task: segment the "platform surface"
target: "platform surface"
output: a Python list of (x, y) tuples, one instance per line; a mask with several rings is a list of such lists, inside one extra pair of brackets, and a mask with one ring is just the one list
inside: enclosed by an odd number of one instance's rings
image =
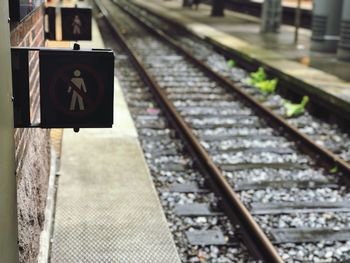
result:
[[(300, 5), (301, 3), (301, 8), (307, 10), (311, 10), (312, 8), (312, 0), (301, 0)], [(282, 0), (282, 4), (284, 7), (288, 7), (295, 8), (297, 5), (297, 1), (295, 0)], [(252, 2), (256, 2), (261, 3), (264, 1), (262, 0), (251, 0)]]
[[(108, 263), (112, 262), (131, 263), (176, 263), (180, 262), (176, 249), (149, 172), (138, 140), (136, 130), (116, 79), (115, 86), (114, 127), (110, 129), (82, 129), (79, 133), (75, 133), (71, 130), (64, 130), (61, 160), (61, 168), (59, 172), (56, 212), (52, 242), (51, 263)], [(93, 42), (78, 42), (84, 47), (102, 48), (103, 42), (94, 21)]]
[(190, 31), (202, 38), (208, 39), (223, 47), (237, 51), (243, 57), (260, 62), (263, 65), (277, 72), (285, 78), (298, 85), (305, 86), (305, 90), (320, 97), (330, 103), (342, 107), (343, 110), (350, 112), (350, 71), (350, 62), (345, 62), (337, 60), (334, 54), (327, 54), (309, 51), (311, 34), (310, 30), (300, 29), (298, 46), (294, 44), (294, 29), (290, 26), (282, 26), (281, 33), (277, 34), (260, 34), (259, 29), (259, 18), (254, 17), (227, 10), (225, 10), (225, 17), (210, 17), (210, 13), (211, 7), (205, 4), (201, 4), (198, 10), (186, 8), (181, 8), (182, 0), (173, 0), (169, 1), (157, 0), (132, 0), (137, 4), (159, 15), (167, 18), (185, 27)]

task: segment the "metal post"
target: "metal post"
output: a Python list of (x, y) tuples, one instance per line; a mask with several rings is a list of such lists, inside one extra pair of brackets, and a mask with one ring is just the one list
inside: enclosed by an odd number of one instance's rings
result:
[(312, 29), (311, 44), (311, 50), (321, 52), (336, 52), (338, 43), (340, 38), (340, 26), (343, 0), (313, 0), (312, 20), (312, 24), (311, 31)]
[(298, 42), (298, 35), (300, 26), (301, 14), (301, 0), (298, 0), (297, 5), (297, 7), (295, 11), (295, 26), (294, 43), (297, 44)]
[(0, 76), (0, 136), (0, 262), (13, 263), (18, 263), (18, 247), (17, 242), (18, 238), (17, 211), (16, 180), (15, 176), (14, 145), (14, 129), (12, 96), (12, 88), (10, 48), (10, 36), (8, 20), (9, 14), (8, 1), (0, 1), (0, 61), (1, 65)]
[(346, 61), (350, 61), (350, 29), (349, 31), (350, 25), (350, 0), (344, 0), (343, 4), (342, 13), (341, 25), (340, 36), (340, 40), (338, 45), (337, 56), (338, 59)]
[(263, 3), (261, 15), (261, 27), (260, 29), (261, 33), (275, 33), (279, 32), (280, 27), (282, 18), (282, 5), (281, 0), (265, 0)]
[(216, 0), (212, 2), (211, 16), (214, 17), (222, 17), (224, 16), (225, 0)]

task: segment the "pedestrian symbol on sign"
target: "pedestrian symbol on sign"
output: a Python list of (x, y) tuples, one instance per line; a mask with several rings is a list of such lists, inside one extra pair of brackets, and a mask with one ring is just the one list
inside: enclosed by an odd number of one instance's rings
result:
[(70, 110), (73, 111), (75, 110), (77, 102), (78, 102), (79, 108), (81, 111), (85, 110), (84, 103), (81, 93), (81, 91), (82, 89), (84, 93), (87, 93), (87, 91), (84, 80), (81, 76), (81, 74), (80, 70), (76, 69), (74, 72), (74, 76), (76, 76), (71, 79), (71, 84), (68, 88), (68, 93), (71, 93), (72, 91), (72, 96), (70, 106)]
[(78, 15), (75, 15), (72, 23), (73, 30), (73, 34), (76, 35), (80, 35), (81, 33), (81, 29), (80, 29), (82, 25), (82, 23)]

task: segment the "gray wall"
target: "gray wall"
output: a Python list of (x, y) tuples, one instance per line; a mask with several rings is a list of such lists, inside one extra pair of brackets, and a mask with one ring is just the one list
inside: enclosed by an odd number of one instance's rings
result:
[(0, 74), (0, 262), (12, 263), (18, 261), (17, 238), (17, 226), (16, 203), (16, 183), (14, 163), (14, 137), (12, 103), (11, 99), (12, 95), (11, 67), (10, 54), (10, 38), (9, 25), (7, 20), (8, 16), (8, 1), (1, 0), (0, 3), (0, 54), (1, 67)]

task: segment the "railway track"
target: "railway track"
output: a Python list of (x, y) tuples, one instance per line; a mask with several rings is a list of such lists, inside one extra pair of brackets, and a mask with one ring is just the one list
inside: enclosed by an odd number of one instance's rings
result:
[[(340, 158), (348, 162), (350, 161), (350, 140), (348, 124), (350, 124), (350, 119), (341, 117), (338, 121), (341, 125), (334, 123), (325, 121), (325, 119), (321, 119), (316, 116), (328, 115), (330, 119), (334, 119), (334, 115), (329, 115), (329, 108), (319, 105), (313, 105), (313, 113), (307, 112), (295, 118), (290, 118), (286, 117), (285, 100), (291, 97), (288, 88), (284, 87), (285, 83), (279, 85), (276, 93), (270, 94), (263, 93), (258, 90), (252, 85), (248, 84), (246, 81), (249, 76), (249, 70), (255, 66), (248, 66), (248, 70), (241, 66), (232, 68), (228, 66), (225, 57), (216, 51), (216, 46), (212, 46), (200, 39), (153, 15), (123, 1), (123, 5), (128, 6), (130, 12), (135, 12), (146, 21), (152, 26), (163, 32), (173, 40), (182, 48), (209, 67), (217, 74), (229, 81), (233, 82), (236, 87), (247, 93), (282, 118), (291, 125), (310, 138), (317, 144), (326, 148)], [(311, 103), (316, 104), (320, 104), (312, 99)], [(278, 93), (279, 89), (282, 92)]]
[(200, 259), (209, 262), (240, 262), (254, 260), (240, 240), (238, 232), (225, 214), (219, 197), (213, 193), (203, 175), (196, 165), (193, 157), (184, 151), (185, 145), (178, 137), (159, 107), (147, 88), (135, 88), (135, 85), (145, 87), (145, 83), (137, 75), (131, 64), (122, 59), (117, 61), (117, 67), (119, 66), (118, 78), (120, 79), (130, 110), (135, 121), (145, 156), (162, 204), (182, 262), (196, 262)]
[[(136, 124), (147, 161), (162, 203), (182, 261), (189, 262), (194, 258), (200, 258), (210, 261), (220, 260), (224, 262), (244, 260), (249, 259), (249, 253), (237, 238), (238, 234), (223, 212), (219, 199), (208, 187), (205, 179), (197, 167), (192, 157), (184, 152), (184, 145), (169, 124), (166, 118), (147, 89), (135, 89), (135, 84), (142, 86), (146, 84), (136, 75), (129, 78), (131, 72), (135, 71), (130, 64), (126, 65), (126, 61), (118, 61), (118, 65), (123, 68), (118, 74), (124, 90), (131, 112)], [(201, 248), (197, 247), (206, 244)]]
[(257, 252), (250, 253), (241, 241), (242, 231), (234, 226), (236, 221), (232, 221), (223, 208), (224, 202), (219, 194), (215, 196), (208, 186), (213, 185), (202, 175), (209, 173), (198, 166), (198, 161), (184, 151), (185, 146), (177, 135), (176, 131), (169, 124), (164, 112), (160, 109), (147, 86), (146, 82), (142, 80), (123, 50), (113, 41), (111, 45), (118, 55), (116, 61), (117, 73), (131, 112), (136, 124), (140, 138), (150, 170), (162, 204), (164, 209), (180, 255), (183, 262), (198, 262), (204, 260), (208, 262), (255, 262), (254, 258), (258, 257)]
[[(319, 260), (326, 262), (336, 262), (349, 259), (347, 253), (350, 249), (349, 239), (350, 235), (348, 218), (350, 214), (350, 208), (347, 204), (350, 196), (346, 188), (342, 186), (336, 177), (327, 173), (327, 169), (337, 163), (344, 175), (348, 165), (326, 150), (319, 147), (303, 135), (292, 137), (292, 133), (297, 131), (263, 106), (257, 105), (254, 99), (239, 90), (233, 95), (231, 84), (218, 76), (203, 64), (174, 46), (150, 33), (141, 25), (108, 0), (95, 0), (108, 20), (131, 59), (135, 68), (121, 64), (120, 74), (127, 98), (140, 132), (146, 154), (157, 185), (168, 190), (160, 192), (160, 197), (165, 206), (173, 207), (167, 215), (169, 220), (178, 210), (169, 200), (181, 200), (181, 203), (196, 203), (204, 200), (216, 211), (218, 200), (235, 229), (225, 228), (224, 233), (240, 232), (239, 241), (243, 241), (250, 254), (240, 245), (240, 249), (235, 255), (238, 262), (245, 262), (251, 257), (269, 262), (295, 261), (312, 262)], [(183, 200), (180, 193), (175, 191), (176, 197), (170, 195), (169, 183), (173, 184), (177, 177), (171, 175), (174, 169), (183, 173), (179, 185), (188, 189), (189, 177), (198, 172), (192, 172), (196, 166), (208, 177), (204, 184), (201, 178)], [(219, 197), (203, 197), (211, 194), (206, 193), (196, 199), (195, 189), (206, 189), (210, 185)], [(174, 134), (167, 126), (169, 117), (179, 137), (187, 143), (169, 140), (169, 134)], [(180, 154), (183, 147), (187, 147), (195, 160), (189, 162), (189, 158)], [(197, 259), (185, 256), (189, 262), (200, 262), (200, 256), (196, 254)], [(141, 74), (143, 81), (134, 81), (138, 74)], [(150, 87), (153, 95), (147, 92), (144, 82)], [(234, 240), (234, 234), (228, 236), (230, 240)], [(196, 224), (193, 220), (187, 225)], [(231, 249), (238, 246), (231, 244)], [(126, 60), (125, 56), (118, 59)], [(204, 241), (202, 247), (207, 247)]]

